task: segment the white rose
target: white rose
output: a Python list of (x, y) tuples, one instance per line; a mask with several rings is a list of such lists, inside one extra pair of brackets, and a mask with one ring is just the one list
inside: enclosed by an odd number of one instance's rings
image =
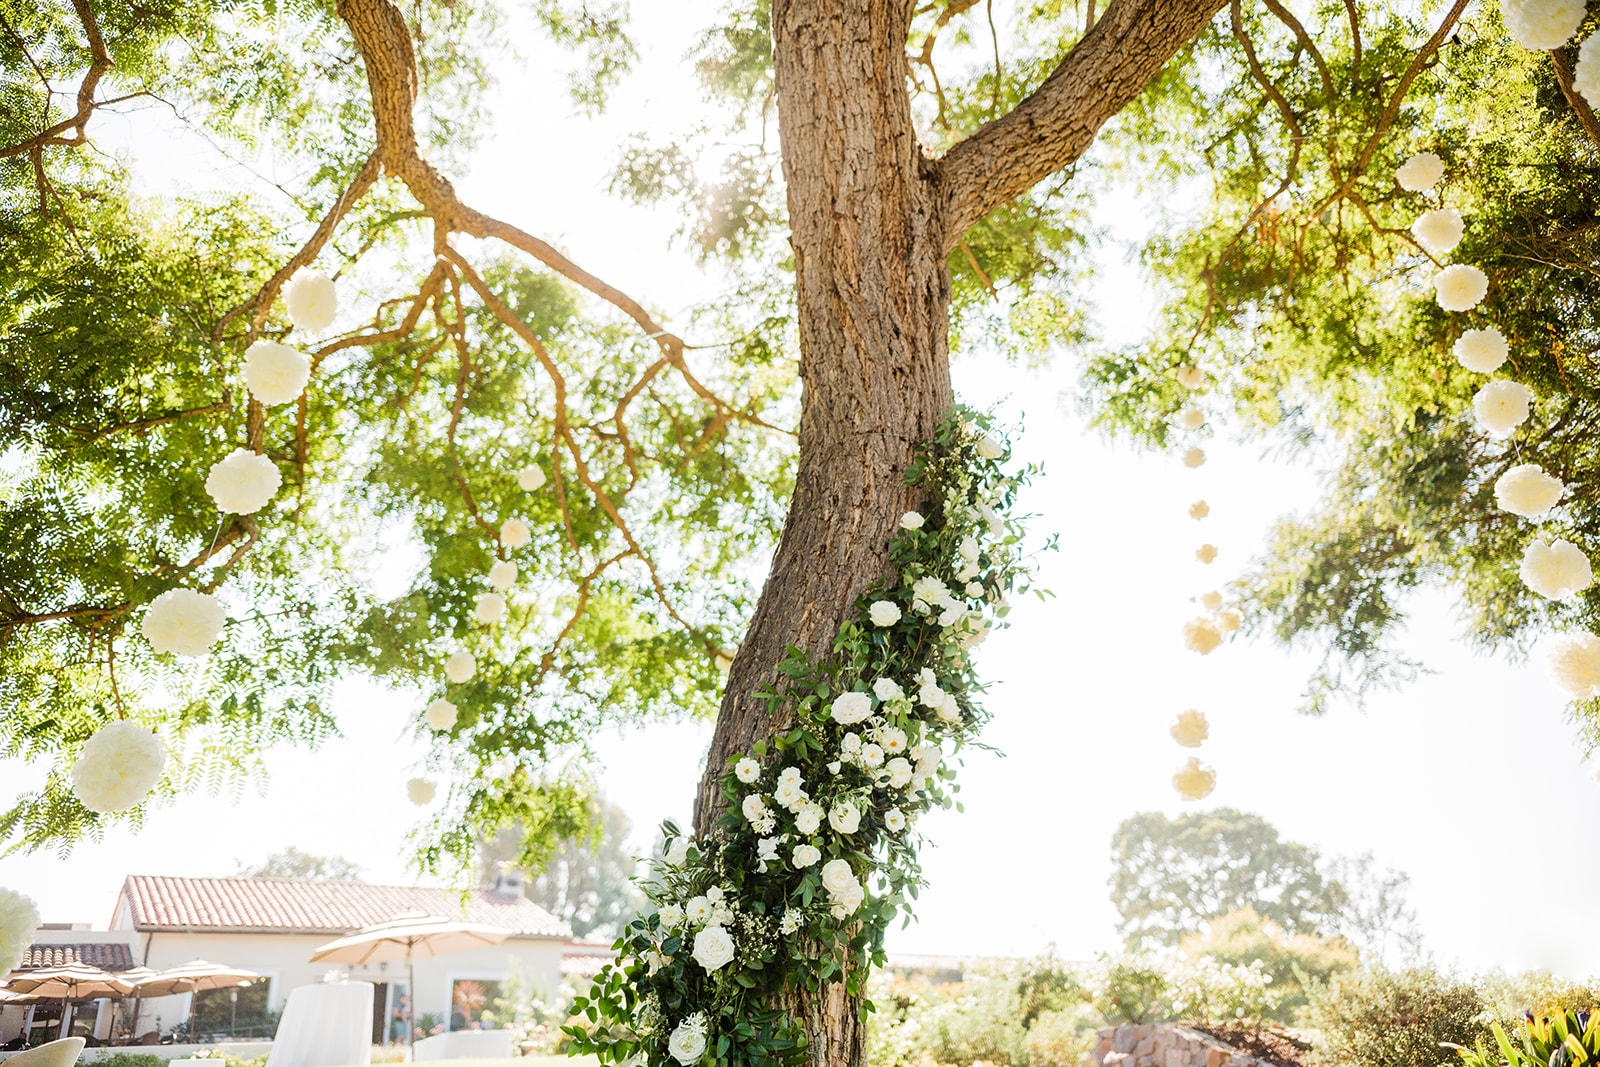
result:
[(829, 824), (836, 832), (847, 835), (855, 833), (859, 827), (861, 815), (855, 804), (848, 800), (842, 800), (833, 805), (828, 812), (828, 818)]
[(1547, 51), (1562, 48), (1578, 29), (1585, 15), (1586, 7), (1584, 0), (1501, 0), (1501, 9), (1504, 22), (1513, 39), (1526, 48), (1538, 51)]
[(732, 961), (735, 954), (734, 941), (722, 926), (710, 926), (701, 930), (696, 934), (693, 945), (692, 957), (708, 972), (713, 972)]
[(1454, 264), (1441, 270), (1433, 279), (1437, 302), (1442, 309), (1453, 312), (1464, 312), (1476, 307), (1487, 294), (1488, 280), (1483, 271), (1476, 267), (1463, 264)]
[(898, 606), (887, 600), (879, 600), (872, 603), (869, 608), (869, 617), (871, 622), (878, 627), (888, 627), (900, 621), (902, 614)]
[(458, 721), (458, 706), (447, 699), (440, 697), (431, 702), (424, 711), (424, 719), (429, 726), (436, 730), (446, 730), (450, 728)]
[(847, 755), (858, 753), (862, 743), (859, 734), (852, 731), (845, 734), (841, 739), (841, 751)]
[(1395, 175), (1397, 183), (1404, 189), (1415, 192), (1422, 192), (1430, 189), (1442, 178), (1445, 168), (1444, 161), (1433, 152), (1420, 152), (1412, 156), (1398, 168)]
[(958, 723), (961, 718), (961, 710), (957, 698), (952, 693), (943, 693), (939, 705), (934, 709), (937, 717), (942, 721), (949, 723)]
[(1494, 490), (1497, 503), (1504, 510), (1524, 517), (1535, 518), (1543, 515), (1556, 505), (1566, 488), (1561, 481), (1547, 474), (1536, 464), (1529, 463), (1511, 467), (1495, 481)]
[(242, 371), (250, 394), (262, 404), (269, 407), (292, 402), (300, 396), (309, 380), (310, 364), (306, 356), (294, 348), (269, 340), (260, 340), (246, 348)]
[(826, 765), (830, 774), (837, 775), (840, 773), (842, 767), (842, 763), (836, 760), (831, 762)]
[(751, 794), (744, 799), (741, 809), (746, 819), (753, 823), (761, 821), (769, 813), (762, 797), (758, 794)]
[(921, 744), (912, 751), (911, 756), (916, 762), (915, 774), (922, 777), (930, 777), (936, 773), (942, 761), (943, 753), (941, 746), (933, 744)]
[(646, 950), (643, 958), (648, 968), (647, 974), (653, 975), (671, 961), (671, 957), (665, 956), (657, 950)]
[(1197, 468), (1205, 463), (1206, 457), (1203, 449), (1196, 447), (1189, 447), (1183, 454), (1182, 458), (1185, 465), (1190, 468)]
[(1506, 438), (1529, 416), (1530, 393), (1520, 383), (1496, 378), (1483, 386), (1474, 396), (1473, 409), (1478, 423), (1494, 438)]
[(938, 685), (929, 682), (924, 682), (918, 691), (919, 702), (925, 706), (936, 709), (942, 704), (945, 693)]
[(1414, 235), (1424, 248), (1435, 253), (1448, 253), (1458, 245), (1464, 233), (1464, 222), (1459, 212), (1453, 209), (1446, 208), (1427, 212), (1416, 219), (1411, 228)]
[(1498, 369), (1509, 356), (1509, 345), (1502, 333), (1494, 326), (1465, 330), (1455, 343), (1452, 350), (1459, 364), (1469, 370), (1481, 373), (1491, 373)]
[(903, 812), (897, 808), (892, 808), (885, 815), (885, 826), (891, 833), (897, 833), (906, 827), (906, 818)]
[(820, 872), (822, 887), (831, 896), (843, 892), (850, 886), (856, 884), (857, 880), (848, 861), (842, 858), (837, 858), (823, 865)]
[(131, 721), (118, 719), (100, 728), (87, 740), (70, 772), (73, 793), (84, 806), (92, 811), (106, 813), (126, 810), (140, 804), (161, 779), (166, 759), (166, 748), (156, 732)]
[(668, 865), (674, 867), (681, 867), (688, 857), (689, 842), (686, 837), (678, 837), (673, 840), (664, 853), (664, 862)]
[(895, 757), (886, 764), (885, 769), (889, 775), (889, 783), (892, 788), (904, 788), (911, 780), (913, 776), (913, 769), (910, 761), (903, 757)]
[(704, 1055), (707, 1044), (706, 1023), (703, 1014), (697, 1013), (682, 1021), (671, 1035), (668, 1042), (668, 1052), (671, 1057), (684, 1067), (689, 1067), (699, 1061)]
[(798, 869), (802, 869), (817, 863), (821, 856), (820, 850), (811, 844), (801, 844), (794, 848), (792, 856), (793, 866)]
[(831, 704), (831, 715), (834, 720), (842, 725), (848, 725), (860, 722), (868, 718), (872, 713), (872, 700), (867, 694), (853, 691), (840, 694)]
[(982, 584), (975, 581), (968, 583), (965, 587), (964, 592), (970, 598), (980, 598), (984, 593), (984, 588)]
[(1197, 617), (1184, 624), (1183, 631), (1184, 644), (1188, 650), (1205, 655), (1216, 649), (1221, 644), (1221, 634), (1219, 628), (1211, 618)]
[(963, 558), (969, 561), (976, 561), (981, 553), (981, 549), (976, 538), (971, 535), (966, 535), (959, 544), (958, 551)]
[(982, 459), (993, 460), (1000, 459), (1004, 452), (1003, 446), (991, 436), (985, 435), (979, 437), (976, 443), (976, 452)]
[(747, 757), (738, 761), (735, 766), (735, 775), (738, 780), (747, 784), (757, 781), (760, 776), (760, 764), (752, 758)]
[(525, 491), (535, 491), (541, 488), (546, 482), (546, 476), (542, 468), (535, 465), (531, 465), (519, 470), (516, 476), (519, 487)]
[(1573, 86), (1586, 100), (1592, 108), (1600, 108), (1600, 32), (1588, 37), (1580, 46), (1573, 72)]
[(837, 895), (830, 897), (831, 906), (830, 911), (834, 918), (842, 919), (853, 913), (860, 907), (864, 900), (864, 887), (859, 883), (854, 883), (844, 891)]
[(264, 507), (273, 497), (281, 486), (281, 475), (276, 465), (268, 458), (242, 448), (237, 448), (210, 468), (204, 487), (220, 511), (227, 513), (252, 514)]
[(903, 689), (894, 680), (887, 678), (879, 678), (874, 682), (873, 690), (878, 699), (885, 702), (893, 700), (902, 699), (905, 695)]
[(319, 271), (303, 269), (297, 273), (284, 292), (284, 300), (289, 317), (297, 328), (315, 333), (326, 329), (334, 320), (338, 306), (337, 292), (333, 281), (325, 274)]
[(781, 806), (791, 811), (796, 811), (810, 798), (798, 781), (779, 782), (774, 792), (774, 800)]
[(191, 657), (204, 655), (218, 640), (226, 622), (226, 614), (221, 602), (212, 595), (175, 587), (163, 593), (151, 602), (141, 622), (141, 630), (155, 652), (168, 652)]
[(507, 613), (507, 604), (504, 598), (496, 593), (486, 593), (480, 595), (476, 601), (473, 613), (476, 620), (481, 623), (491, 625), (504, 621)]
[(1565, 540), (1557, 539), (1550, 545), (1536, 539), (1527, 546), (1519, 571), (1522, 581), (1533, 591), (1546, 598), (1559, 599), (1589, 587), (1594, 581), (1589, 559), (1577, 546)]
[(526, 544), (531, 539), (531, 532), (526, 522), (520, 519), (513, 518), (505, 521), (502, 525), (500, 532), (500, 542), (505, 547), (514, 549)]
[(507, 589), (515, 582), (518, 575), (518, 566), (512, 561), (497, 561), (491, 568), (488, 574), (488, 581), (492, 588), (503, 591)]
[(433, 782), (420, 778), (412, 778), (407, 781), (407, 795), (411, 803), (418, 806), (425, 806), (433, 800), (436, 794), (436, 788)]
[(798, 832), (809, 836), (816, 833), (820, 828), (821, 821), (823, 817), (823, 810), (819, 804), (810, 803), (803, 806), (796, 814), (796, 828)]
[(16, 891), (0, 888), (0, 975), (16, 968), (21, 962), (31, 944), (41, 920), (37, 907), (32, 899)]
[(918, 512), (914, 511), (909, 511), (904, 513), (899, 521), (900, 528), (905, 530), (912, 531), (917, 530), (923, 527), (925, 520), (923, 516)]
[(466, 682), (476, 673), (477, 667), (476, 657), (470, 652), (462, 651), (452, 655), (446, 660), (445, 667), (446, 676), (449, 681), (457, 684)]

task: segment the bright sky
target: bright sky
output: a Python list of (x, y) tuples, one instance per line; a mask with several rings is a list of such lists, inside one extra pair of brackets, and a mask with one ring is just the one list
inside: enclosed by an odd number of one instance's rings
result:
[[(1209, 463), (1193, 472), (1171, 457), (1109, 447), (1068, 413), (1074, 360), (1035, 373), (972, 356), (955, 364), (956, 389), (966, 401), (1027, 418), (1017, 454), (1045, 464), (1046, 474), (1023, 503), (1039, 534), (1060, 533), (1062, 551), (1044, 559), (1040, 582), (1056, 599), (1023, 603), (978, 655), (995, 717), (984, 738), (1008, 755), (973, 754), (962, 774), (965, 814), (937, 812), (921, 824), (930, 837), (919, 923), (891, 934), (892, 951), (1031, 955), (1052, 942), (1064, 957), (1081, 960), (1117, 946), (1107, 888), (1111, 831), (1131, 813), (1227, 805), (1262, 814), (1286, 835), (1333, 855), (1367, 852), (1408, 874), (1429, 950), (1467, 969), (1547, 967), (1575, 978), (1600, 972), (1600, 942), (1571, 934), (1591, 927), (1600, 852), (1590, 847), (1600, 791), (1581, 769), (1561, 698), (1539, 668), (1469, 651), (1448, 593), (1418, 596), (1404, 648), (1435, 671), (1401, 692), (1379, 694), (1363, 712), (1345, 705), (1314, 721), (1293, 712), (1316, 656), (1240, 639), (1203, 658), (1184, 651), (1178, 628), (1197, 611), (1190, 598), (1223, 585), (1260, 549), (1272, 521), (1316, 500), (1316, 471), (1264, 460), (1262, 445), (1208, 444)], [(106, 923), (125, 874), (222, 875), (286, 846), (354, 859), (374, 882), (410, 883), (404, 838), (415, 818), (402, 789), (421, 753), (407, 727), (425, 700), (353, 678), (338, 687), (333, 705), (347, 736), (315, 753), (286, 748), (268, 754), (269, 781), (244, 783), (240, 801), (198, 795), (152, 812), (140, 832), (118, 831), (71, 854), (0, 857), (0, 884), (33, 895), (49, 921)], [(638, 4), (634, 10), (643, 60), (606, 117), (594, 122), (569, 116), (559, 72), (541, 59), (502, 70), (493, 132), (460, 187), (464, 200), (560, 243), (584, 266), (672, 317), (715, 284), (666, 245), (676, 218), (613, 201), (603, 190), (621, 138), (636, 129), (674, 130), (698, 107), (681, 58), (712, 5)], [(610, 735), (602, 741), (604, 788), (633, 817), (641, 850), (659, 819), (687, 817), (710, 727), (684, 723)], [(98, 125), (101, 145), (127, 148), (151, 190), (207, 189), (243, 178), (203, 143), (148, 112)], [(1098, 318), (1111, 340), (1132, 340), (1149, 319), (1150, 295), (1115, 246), (1101, 254)], [(1171, 717), (1188, 706), (1205, 710), (1213, 726), (1202, 757), (1218, 769), (1218, 789), (1201, 805), (1182, 805), (1168, 781), (1187, 754), (1166, 737)], [(0, 806), (41, 778), (43, 770), (0, 761)], [(1106, 220), (1140, 217), (1139, 205), (1117, 196), (1100, 204)], [(1213, 507), (1204, 524), (1187, 519), (1187, 504), (1203, 495)], [(1222, 548), (1210, 568), (1192, 559), (1202, 540)]]

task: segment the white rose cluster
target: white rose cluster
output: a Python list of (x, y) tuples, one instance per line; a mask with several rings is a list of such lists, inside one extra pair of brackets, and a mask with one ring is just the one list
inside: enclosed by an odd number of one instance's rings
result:
[(171, 652), (179, 656), (196, 657), (204, 655), (218, 641), (226, 622), (226, 614), (221, 602), (213, 595), (175, 587), (162, 593), (151, 602), (141, 622), (141, 631), (156, 653)]
[(161, 779), (166, 761), (166, 747), (154, 731), (127, 720), (116, 720), (100, 728), (85, 743), (70, 773), (73, 794), (88, 810), (104, 813), (124, 811), (140, 804)]
[(865, 898), (864, 888), (856, 877), (848, 861), (841, 858), (826, 862), (821, 869), (821, 879), (823, 888), (827, 894), (831, 907), (830, 911), (835, 919), (844, 919), (858, 910)]
[(0, 974), (8, 973), (19, 965), (32, 942), (41, 919), (34, 901), (19, 892), (0, 887)]

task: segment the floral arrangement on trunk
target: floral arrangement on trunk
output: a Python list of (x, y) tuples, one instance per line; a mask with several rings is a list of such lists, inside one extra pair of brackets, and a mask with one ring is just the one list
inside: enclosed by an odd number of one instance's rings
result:
[(905, 513), (889, 551), (895, 577), (870, 587), (838, 634), (831, 655), (817, 664), (796, 648), (778, 666), (784, 684), (763, 694), (781, 731), (731, 759), (722, 781), (726, 812), (709, 832), (693, 839), (667, 823), (668, 848), (645, 890), (655, 910), (631, 923), (615, 946), (619, 954), (572, 1009), (587, 1024), (566, 1026), (576, 1052), (594, 1054), (604, 1063), (739, 1064), (801, 1059), (806, 1041), (802, 1026), (776, 1005), (783, 995), (843, 980), (852, 995), (860, 994), (869, 964), (882, 962), (884, 933), (924, 885), (917, 857), (917, 819), (933, 806), (958, 807), (952, 760), (986, 720), (968, 653), (1006, 616), (1008, 594), (1026, 589), (1019, 524), (1004, 517), (1034, 468), (1007, 476), (1000, 465), (1008, 449), (987, 433), (988, 417), (960, 408), (944, 420), (904, 474), (928, 501), (922, 510)]

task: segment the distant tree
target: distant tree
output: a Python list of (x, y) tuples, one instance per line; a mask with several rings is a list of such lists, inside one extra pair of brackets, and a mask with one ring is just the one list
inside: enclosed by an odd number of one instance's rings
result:
[(1299, 843), (1282, 840), (1277, 830), (1259, 816), (1226, 807), (1170, 820), (1159, 812), (1141, 813), (1124, 820), (1112, 837), (1111, 897), (1120, 914), (1119, 930), (1130, 950), (1175, 945), (1210, 919), (1247, 907), (1292, 934), (1326, 932), (1336, 929), (1346, 901), (1342, 886), (1321, 874), (1316, 850)]
[[(566, 837), (560, 841), (546, 866), (526, 881), (525, 896), (567, 922), (577, 937), (613, 937), (640, 909), (644, 900), (631, 882), (636, 860), (624, 848), (632, 825), (621, 807), (606, 803), (603, 796), (594, 802), (599, 811), (599, 837)], [(501, 830), (494, 838), (483, 843), (480, 849), (481, 878), (486, 885), (493, 884), (499, 869), (522, 853), (524, 829), (516, 825)]]
[(1415, 967), (1423, 961), (1425, 954), (1415, 912), (1408, 902), (1409, 874), (1390, 868), (1379, 869), (1372, 854), (1368, 852), (1356, 857), (1339, 857), (1325, 867), (1327, 875), (1336, 880), (1345, 891), (1346, 901), (1338, 931), (1357, 945), (1370, 962), (1383, 962), (1392, 966)]
[(345, 880), (360, 881), (363, 872), (360, 866), (341, 856), (320, 856), (308, 853), (293, 846), (289, 846), (254, 865), (238, 863), (236, 874), (243, 877), (279, 877), (314, 881)]
[(1356, 946), (1341, 936), (1325, 936), (1313, 933), (1291, 934), (1257, 914), (1254, 909), (1244, 908), (1208, 922), (1205, 930), (1187, 935), (1182, 942), (1183, 951), (1190, 957), (1208, 956), (1222, 963), (1247, 966), (1258, 961), (1270, 979), (1277, 1006), (1275, 1016), (1282, 1023), (1296, 1024), (1309, 1004), (1311, 994), (1337, 976), (1357, 970), (1360, 962)]

